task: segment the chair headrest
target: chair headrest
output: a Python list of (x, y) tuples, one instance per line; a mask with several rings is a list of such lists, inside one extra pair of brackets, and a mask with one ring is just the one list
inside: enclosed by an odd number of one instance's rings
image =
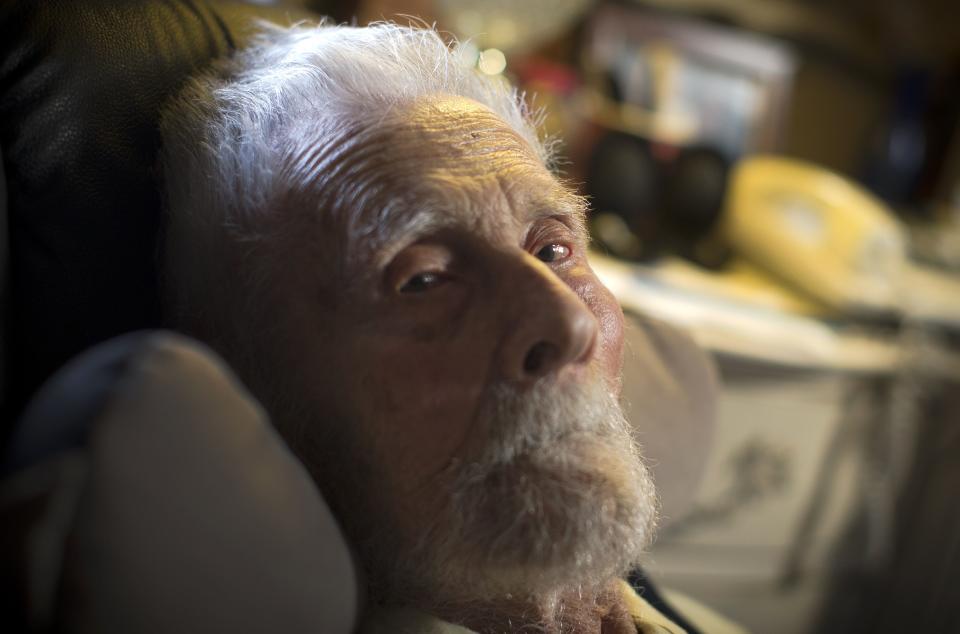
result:
[[(36, 574), (45, 570), (50, 578), (30, 578), (25, 587), (48, 590), (28, 597), (34, 625), (55, 621), (71, 631), (140, 632), (350, 632), (355, 620), (358, 594), (357, 576), (343, 536), (306, 470), (287, 449), (262, 410), (220, 360), (204, 346), (170, 333), (132, 334), (96, 347), (60, 371), (39, 393), (26, 412), (21, 440), (36, 466), (63, 456), (81, 456), (82, 469), (65, 470), (56, 485), (58, 504), (72, 513), (48, 513), (55, 526), (37, 526), (32, 544), (47, 544), (26, 568)], [(64, 436), (51, 456), (38, 463), (37, 443), (24, 440)], [(62, 539), (50, 540), (58, 524)], [(71, 490), (76, 492), (71, 503), (62, 502)]]

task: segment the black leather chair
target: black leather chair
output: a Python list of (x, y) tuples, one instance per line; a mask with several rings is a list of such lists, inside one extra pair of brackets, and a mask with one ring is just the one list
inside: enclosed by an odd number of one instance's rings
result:
[(160, 326), (155, 247), (160, 220), (160, 197), (156, 181), (155, 162), (159, 141), (157, 116), (161, 103), (180, 87), (188, 74), (241, 44), (257, 16), (283, 23), (309, 15), (293, 9), (196, 0), (10, 0), (0, 3), (0, 155), (3, 167), (0, 190), (0, 289), (5, 321), (2, 358), (4, 438), (8, 436), (11, 424), (38, 386), (69, 358), (96, 343), (127, 331)]

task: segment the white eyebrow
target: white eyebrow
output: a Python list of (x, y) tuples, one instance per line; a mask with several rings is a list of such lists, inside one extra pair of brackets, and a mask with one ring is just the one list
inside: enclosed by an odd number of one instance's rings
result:
[(421, 239), (444, 228), (452, 227), (462, 223), (463, 219), (459, 217), (448, 207), (442, 207), (425, 200), (420, 204), (404, 197), (397, 197), (375, 210), (363, 210), (357, 215), (367, 217), (359, 221), (349, 237), (352, 263), (356, 265), (363, 262), (372, 264), (375, 269), (382, 269), (403, 249)]
[[(354, 254), (360, 259), (372, 264), (375, 270), (382, 269), (402, 250), (422, 239), (443, 229), (474, 225), (479, 216), (469, 213), (468, 208), (477, 209), (476, 201), (467, 196), (459, 197), (454, 194), (449, 197), (445, 191), (432, 200), (428, 198), (418, 202), (408, 199), (396, 198), (373, 213), (367, 211), (366, 229), (361, 238), (365, 243), (362, 252)], [(585, 199), (558, 183), (556, 195), (539, 200), (524, 209), (528, 211), (518, 221), (524, 225), (542, 218), (556, 218), (568, 225), (582, 240), (587, 241), (586, 216), (588, 205)]]
[(538, 201), (534, 208), (533, 214), (539, 217), (552, 217), (561, 219), (582, 238), (586, 239), (587, 235), (586, 219), (589, 208), (589, 204), (586, 198), (575, 193), (562, 183), (556, 182), (556, 191), (542, 201)]

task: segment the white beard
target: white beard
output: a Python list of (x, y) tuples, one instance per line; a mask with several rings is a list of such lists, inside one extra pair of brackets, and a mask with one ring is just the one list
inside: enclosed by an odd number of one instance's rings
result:
[(490, 394), (477, 420), (479, 445), (469, 456), (455, 460), (441, 475), (437, 493), (446, 497), (442, 512), (432, 517), (417, 518), (416, 536), (404, 540), (398, 531), (387, 530), (376, 541), (387, 539), (389, 543), (371, 544), (390, 599), (402, 600), (405, 593), (428, 594), (438, 600), (479, 600), (505, 596), (551, 596), (565, 589), (597, 587), (635, 566), (649, 543), (656, 520), (657, 504), (653, 483), (620, 406), (598, 379), (587, 385), (561, 389), (551, 382), (522, 393), (504, 386)]

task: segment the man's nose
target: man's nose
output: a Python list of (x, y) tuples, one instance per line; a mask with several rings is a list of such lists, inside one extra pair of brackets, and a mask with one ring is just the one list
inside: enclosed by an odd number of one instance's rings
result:
[(523, 254), (521, 260), (513, 263), (506, 277), (506, 328), (500, 356), (501, 371), (506, 379), (517, 382), (531, 382), (561, 370), (568, 365), (585, 364), (592, 358), (599, 335), (598, 321), (577, 294), (544, 264), (529, 254)]

